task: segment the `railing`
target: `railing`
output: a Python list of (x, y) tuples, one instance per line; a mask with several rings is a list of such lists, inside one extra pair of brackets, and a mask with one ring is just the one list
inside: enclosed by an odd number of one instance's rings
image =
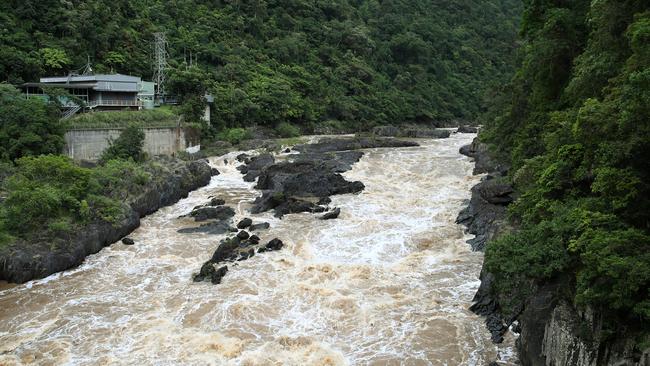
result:
[(94, 100), (87, 103), (87, 107), (92, 108), (100, 106), (106, 106), (127, 107), (142, 107), (142, 102), (135, 100)]
[(64, 111), (62, 114), (62, 119), (68, 119), (70, 118), (78, 112), (81, 108), (82, 107), (77, 105)]

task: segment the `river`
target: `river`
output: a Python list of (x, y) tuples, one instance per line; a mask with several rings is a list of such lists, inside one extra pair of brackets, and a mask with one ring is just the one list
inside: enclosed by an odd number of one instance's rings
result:
[[(268, 213), (249, 215), (248, 208), (259, 192), (243, 181), (233, 162), (234, 154), (210, 160), (222, 172), (207, 186), (191, 193), (188, 197), (143, 219), (141, 227), (130, 235), (137, 243), (131, 247), (118, 243), (88, 257), (81, 267), (17, 286), (4, 286), (0, 291), (0, 365), (28, 364), (51, 365), (456, 365), (483, 365), (496, 359), (513, 359), (511, 348), (493, 346), (482, 319), (467, 310), (479, 283), (482, 253), (473, 253), (465, 242), (469, 237), (454, 221), (480, 177), (472, 176), (473, 163), (458, 153), (459, 147), (470, 142), (474, 134), (455, 134), (444, 140), (418, 140), (422, 147), (391, 149), (370, 149), (345, 177), (363, 182), (367, 188), (360, 194), (333, 196), (332, 205), (342, 208), (340, 219), (323, 221), (310, 214), (290, 214), (279, 220)], [(212, 196), (222, 197), (237, 213), (235, 222), (244, 217), (271, 222), (271, 229), (260, 235), (264, 241), (277, 237), (286, 243), (281, 251), (261, 254), (232, 266), (220, 285), (192, 282), (191, 277), (213, 253), (221, 236), (177, 233), (178, 229), (195, 225), (191, 220), (179, 217)]]

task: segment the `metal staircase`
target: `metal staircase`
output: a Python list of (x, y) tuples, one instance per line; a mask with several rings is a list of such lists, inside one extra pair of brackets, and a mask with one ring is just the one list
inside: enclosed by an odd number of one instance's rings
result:
[(70, 118), (76, 114), (82, 107), (78, 105), (76, 105), (63, 111), (62, 115), (62, 119), (65, 120)]

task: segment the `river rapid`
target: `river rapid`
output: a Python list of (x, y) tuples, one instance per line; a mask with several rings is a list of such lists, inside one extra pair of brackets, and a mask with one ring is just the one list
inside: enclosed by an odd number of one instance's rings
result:
[[(267, 213), (251, 216), (248, 210), (258, 193), (235, 168), (235, 153), (210, 160), (222, 172), (207, 186), (191, 193), (188, 197), (143, 219), (141, 227), (130, 235), (137, 243), (131, 247), (118, 243), (88, 257), (81, 267), (21, 285), (0, 287), (0, 364), (79, 365), (484, 365), (491, 361), (515, 359), (510, 348), (493, 346), (482, 319), (467, 310), (478, 285), (483, 253), (473, 253), (465, 242), (469, 237), (454, 221), (480, 177), (472, 176), (472, 161), (457, 152), (476, 135), (456, 134), (445, 140), (418, 140), (422, 147), (369, 149), (352, 170), (342, 174), (349, 180), (361, 180), (367, 188), (358, 195), (333, 196), (331, 206), (341, 207), (340, 219), (323, 221), (313, 214), (290, 214), (280, 220)], [(192, 282), (192, 276), (212, 254), (223, 235), (179, 234), (178, 229), (197, 225), (189, 219), (177, 217), (208, 201), (210, 196), (222, 197), (237, 213), (235, 222), (244, 217), (270, 222), (272, 228), (259, 234), (264, 242), (277, 236), (286, 244), (281, 251), (260, 254), (238, 264), (229, 264), (229, 270), (221, 285)]]

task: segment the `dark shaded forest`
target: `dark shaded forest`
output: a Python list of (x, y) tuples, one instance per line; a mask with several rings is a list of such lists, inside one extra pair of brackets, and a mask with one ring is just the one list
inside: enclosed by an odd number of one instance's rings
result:
[[(565, 296), (580, 309), (590, 308), (602, 317), (608, 336), (615, 339), (627, 330), (642, 328), (647, 336), (650, 317), (650, 3), (639, 0), (613, 1), (527, 1), (522, 24), (522, 62), (510, 84), (506, 85), (490, 113), (484, 116), (488, 129), (481, 135), (511, 167), (509, 174), (520, 196), (509, 211), (516, 231), (490, 244), (486, 253), (486, 268), (497, 276), (499, 291), (506, 297), (524, 297), (535, 291), (536, 286), (552, 281), (564, 282)], [(650, 345), (644, 342), (639, 349), (645, 349)]]
[(514, 68), (517, 28), (522, 6), (518, 0), (460, 0), (456, 1), (378, 0), (192, 0), (188, 1), (134, 0), (7, 0), (0, 5), (0, 79), (14, 84), (35, 80), (42, 75), (65, 74), (84, 65), (89, 56), (96, 72), (117, 72), (151, 78), (152, 72), (153, 32), (164, 32), (169, 42), (170, 70), (168, 89), (182, 99), (186, 116), (191, 120), (197, 119), (203, 93), (207, 91), (215, 96), (217, 126), (230, 128), (257, 125), (275, 126), (285, 121), (308, 129), (316, 124), (352, 126), (356, 130), (387, 123), (473, 120), (484, 111), (489, 90), (507, 80)]

